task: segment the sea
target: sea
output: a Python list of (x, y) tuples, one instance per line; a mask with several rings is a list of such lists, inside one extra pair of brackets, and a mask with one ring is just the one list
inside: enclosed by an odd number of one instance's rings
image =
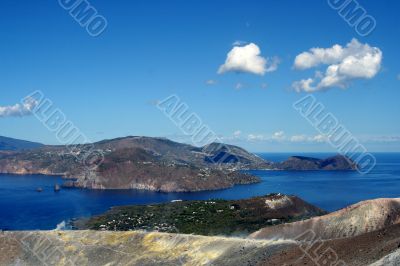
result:
[[(240, 199), (265, 195), (271, 193), (282, 193), (296, 195), (310, 203), (331, 212), (363, 200), (387, 197), (389, 198), (400, 197), (400, 153), (374, 153), (377, 163), (374, 169), (364, 176), (356, 171), (251, 171), (249, 172), (261, 178), (261, 183), (246, 185), (240, 185), (224, 190), (184, 193), (165, 193), (137, 190), (112, 190), (62, 189), (58, 192), (54, 191), (55, 184), (62, 184), (62, 177), (39, 175), (16, 175), (0, 174), (0, 230), (50, 230), (58, 228), (64, 228), (71, 220), (100, 214), (114, 206), (170, 202), (176, 200)], [(293, 155), (309, 156), (319, 158), (324, 158), (334, 154), (324, 153), (260, 153), (259, 156), (272, 161), (282, 161)], [(41, 192), (36, 191), (38, 187), (42, 188)]]

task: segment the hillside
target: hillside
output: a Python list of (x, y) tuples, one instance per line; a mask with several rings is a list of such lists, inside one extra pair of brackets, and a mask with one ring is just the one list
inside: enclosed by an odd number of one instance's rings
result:
[[(148, 232), (143, 230), (127, 231), (90, 231), (86, 230), (52, 231), (12, 231), (0, 232), (0, 265), (118, 265), (138, 265), (143, 266), (166, 265), (211, 265), (220, 266), (241, 265), (258, 266), (305, 265), (321, 265), (322, 261), (335, 265), (360, 266), (398, 265), (399, 259), (400, 227), (400, 199), (377, 199), (358, 203), (333, 213), (300, 222), (269, 226), (248, 237), (205, 236), (177, 233)], [(252, 226), (251, 222), (258, 208), (263, 204), (261, 220), (276, 216), (278, 211), (283, 215), (306, 214), (308, 209), (311, 213), (320, 210), (305, 203), (295, 197), (276, 194), (235, 202), (235, 208), (247, 209), (247, 225)], [(113, 214), (115, 222), (136, 220), (130, 214), (143, 210), (142, 221), (148, 221), (146, 217), (150, 208), (157, 208), (156, 204), (135, 210), (130, 207), (123, 207), (112, 210), (107, 215)], [(167, 206), (163, 205), (161, 209), (175, 208), (179, 214), (180, 207), (195, 207), (198, 202), (177, 202)], [(211, 215), (209, 227), (216, 222)], [(200, 221), (193, 221), (188, 223), (200, 226)], [(229, 229), (230, 220), (226, 220), (226, 224)]]
[(356, 165), (349, 159), (345, 157), (340, 155), (335, 156), (324, 159), (320, 159), (308, 157), (300, 156), (295, 156), (289, 157), (286, 161), (279, 163), (275, 164), (275, 167), (284, 170), (295, 170), (299, 171), (304, 170), (352, 170), (356, 169)]
[(249, 240), (220, 237), (211, 237), (179, 234), (155, 233), (148, 233), (141, 231), (117, 232), (82, 231), (38, 231), (34, 232), (0, 232), (0, 247), (3, 252), (0, 253), (0, 265), (46, 265), (70, 265), (91, 265), (95, 266), (110, 265), (127, 265), (148, 266), (163, 265), (168, 266), (189, 265), (255, 265), (256, 258), (266, 251), (273, 252), (278, 245), (264, 241)]
[(326, 215), (292, 223), (279, 225), (273, 228), (264, 228), (252, 234), (251, 237), (255, 239), (294, 239), (302, 233), (312, 229), (320, 239), (333, 239), (357, 236), (369, 232), (379, 230), (391, 225), (400, 224), (400, 198), (394, 199), (379, 199), (364, 201), (332, 213)]
[(177, 232), (189, 234), (210, 235), (246, 235), (267, 226), (282, 223), (290, 222), (315, 216), (326, 214), (326, 212), (310, 204), (295, 196), (290, 196), (279, 194), (271, 194), (266, 196), (240, 200), (219, 200), (197, 201), (183, 201), (161, 204), (128, 206), (116, 207), (102, 215), (90, 218), (88, 221), (83, 221), (83, 225), (79, 226), (79, 222), (77, 223), (79, 228), (83, 229), (104, 230), (145, 230), (175, 233)]
[(43, 146), (43, 144), (22, 140), (12, 138), (1, 136), (0, 137), (0, 151), (3, 150), (13, 151), (20, 150), (32, 149), (37, 148)]
[[(229, 188), (237, 184), (247, 184), (259, 182), (259, 178), (242, 172), (242, 170), (255, 169), (300, 170), (333, 170), (354, 169), (342, 156), (338, 156), (333, 159), (323, 160), (319, 163), (310, 165), (309, 161), (317, 159), (303, 157), (293, 164), (291, 159), (283, 163), (274, 163), (263, 159), (236, 146), (215, 143), (202, 147), (196, 147), (186, 144), (179, 143), (163, 138), (139, 137), (126, 137), (97, 142), (92, 144), (78, 145), (73, 147), (67, 146), (44, 146), (29, 150), (0, 152), (0, 173), (61, 175), (67, 178), (72, 178), (76, 180), (66, 182), (64, 186), (94, 189), (142, 189), (166, 192), (180, 192), (210, 190)], [(104, 156), (104, 160), (96, 159), (83, 162), (80, 158), (84, 157), (85, 151), (93, 150)], [(92, 164), (100, 166), (96, 168), (91, 168)]]
[[(233, 163), (205, 160), (218, 155), (219, 150), (209, 151), (204, 151), (200, 148), (175, 142), (161, 138), (137, 137), (126, 137), (117, 139), (107, 140), (91, 144), (75, 146), (73, 151), (67, 146), (46, 146), (36, 149), (25, 151), (6, 152), (0, 153), (0, 173), (61, 175), (67, 178), (75, 178), (75, 181), (67, 181), (64, 186), (97, 189), (142, 189), (166, 192), (177, 192), (211, 190), (228, 188), (238, 184), (246, 184), (259, 182), (259, 178), (237, 171), (244, 168), (256, 166), (268, 167), (269, 163), (252, 154), (242, 151), (240, 158), (247, 158), (247, 160)], [(80, 154), (89, 149), (95, 150), (104, 154), (104, 160), (95, 170), (88, 172), (84, 164), (78, 159)]]
[[(307, 243), (302, 243), (289, 240), (259, 240), (218, 236), (204, 236), (137, 231), (89, 231), (85, 230), (73, 231), (38, 231), (0, 232), (0, 265), (8, 266), (17, 265), (75, 265), (102, 266), (108, 265), (123, 266), (127, 265), (140, 266), (150, 266), (163, 265), (167, 266), (186, 265), (205, 266), (209, 265), (220, 266), (265, 266), (300, 265), (323, 265), (316, 262), (332, 254), (328, 262), (344, 262), (336, 265), (359, 266), (369, 265), (374, 266), (386, 265), (393, 266), (398, 265), (398, 244), (400, 240), (400, 226), (391, 226), (384, 230), (367, 233), (363, 235), (339, 240), (318, 241)], [(305, 253), (300, 247), (306, 247), (313, 245), (320, 248)], [(334, 254), (328, 252), (334, 250)]]

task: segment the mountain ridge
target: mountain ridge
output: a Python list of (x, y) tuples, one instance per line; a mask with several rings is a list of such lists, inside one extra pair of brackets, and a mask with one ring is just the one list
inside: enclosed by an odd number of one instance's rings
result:
[(11, 151), (20, 150), (31, 149), (40, 147), (45, 145), (40, 143), (24, 140), (17, 139), (3, 136), (0, 136), (0, 151), (3, 150), (13, 150)]
[[(335, 160), (330, 159), (328, 164), (323, 164), (324, 160), (320, 160), (316, 163), (310, 164), (310, 159), (313, 163), (316, 159), (301, 158), (294, 161), (289, 160), (283, 163), (275, 163), (264, 159), (237, 146), (220, 143), (212, 143), (203, 147), (197, 147), (177, 142), (164, 138), (157, 138), (137, 136), (129, 136), (85, 144), (65, 146), (59, 145), (45, 145), (34, 149), (18, 151), (6, 151), (0, 152), (0, 173), (17, 174), (36, 174), (61, 175), (66, 178), (75, 178), (65, 183), (65, 187), (75, 187), (93, 189), (142, 189), (165, 192), (182, 192), (212, 190), (228, 188), (238, 184), (248, 184), (260, 182), (259, 178), (243, 172), (245, 170), (262, 169), (275, 170), (347, 170), (355, 168), (350, 164), (345, 164), (346, 160), (340, 157)], [(92, 158), (86, 155), (91, 152), (99, 156)], [(338, 160), (342, 164), (335, 164)]]

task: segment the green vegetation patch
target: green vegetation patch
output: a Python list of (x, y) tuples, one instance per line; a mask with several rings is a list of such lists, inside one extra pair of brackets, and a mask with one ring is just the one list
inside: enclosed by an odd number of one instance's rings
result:
[(265, 205), (264, 200), (254, 199), (251, 202), (247, 201), (212, 200), (204, 201), (180, 201), (162, 204), (132, 206), (114, 207), (109, 211), (102, 215), (93, 217), (86, 221), (80, 228), (96, 230), (115, 230), (119, 231), (136, 230), (143, 230), (176, 233), (207, 235), (238, 235), (247, 234), (253, 232), (270, 225), (293, 221), (304, 217), (305, 216), (294, 217), (285, 213), (269, 212)]

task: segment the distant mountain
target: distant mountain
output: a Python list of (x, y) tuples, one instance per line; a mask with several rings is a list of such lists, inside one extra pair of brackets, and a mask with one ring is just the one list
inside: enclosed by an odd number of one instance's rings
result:
[[(94, 189), (141, 189), (166, 192), (181, 192), (211, 190), (228, 188), (238, 184), (246, 184), (260, 182), (259, 178), (242, 172), (242, 170), (256, 169), (295, 170), (336, 170), (353, 169), (343, 156), (338, 156), (323, 160), (304, 157), (293, 157), (282, 163), (273, 163), (263, 159), (237, 146), (214, 143), (201, 147), (196, 147), (186, 144), (179, 143), (163, 138), (156, 138), (132, 136), (102, 141), (91, 144), (79, 145), (73, 147), (63, 146), (42, 146), (35, 149), (0, 152), (0, 173), (61, 175), (67, 178), (73, 178), (77, 180), (66, 182), (64, 186)], [(88, 150), (95, 150), (104, 155), (104, 161), (93, 171), (87, 171), (87, 167), (79, 158)]]
[[(246, 184), (260, 182), (259, 178), (237, 170), (256, 167), (268, 167), (269, 163), (256, 156), (242, 150), (239, 158), (247, 158), (246, 162), (240, 159), (233, 163), (223, 161), (209, 160), (209, 158), (218, 158), (218, 150), (208, 151), (202, 148), (176, 142), (163, 138), (137, 137), (133, 136), (102, 141), (91, 144), (77, 145), (71, 152), (71, 147), (63, 146), (45, 146), (31, 150), (0, 153), (0, 173), (61, 175), (68, 178), (73, 178), (77, 180), (65, 182), (64, 186), (94, 189), (141, 189), (166, 192), (182, 192), (212, 190), (228, 188), (238, 184)], [(104, 155), (104, 160), (96, 170), (88, 172), (85, 164), (77, 158), (88, 149), (96, 150)], [(230, 151), (232, 156), (237, 155), (232, 151)], [(254, 161), (248, 159), (254, 157)]]
[(211, 155), (212, 156), (206, 156), (205, 159), (206, 162), (220, 161), (223, 163), (241, 163), (251, 168), (269, 167), (272, 163), (265, 160), (261, 158), (254, 154), (250, 153), (244, 149), (237, 146), (225, 144), (217, 143), (212, 143), (207, 145), (202, 148), (203, 151)]
[(285, 161), (280, 163), (276, 163), (275, 165), (278, 169), (287, 170), (298, 170), (296, 171), (303, 170), (356, 170), (356, 164), (349, 159), (344, 156), (340, 155), (335, 156), (324, 159), (310, 158), (312, 157), (294, 156), (290, 157), (289, 159)]
[(9, 151), (23, 150), (37, 148), (43, 146), (43, 144), (22, 140), (10, 138), (8, 137), (0, 136), (0, 150), (11, 150)]
[(93, 144), (98, 148), (105, 150), (114, 150), (139, 148), (149, 152), (160, 159), (164, 161), (187, 164), (205, 167), (209, 167), (217, 164), (221, 167), (225, 166), (230, 168), (233, 164), (241, 169), (246, 168), (250, 169), (261, 168), (270, 168), (271, 163), (237, 146), (220, 143), (212, 143), (203, 147), (197, 147), (186, 144), (175, 142), (165, 138), (159, 138), (136, 136), (127, 137), (101, 141)]

